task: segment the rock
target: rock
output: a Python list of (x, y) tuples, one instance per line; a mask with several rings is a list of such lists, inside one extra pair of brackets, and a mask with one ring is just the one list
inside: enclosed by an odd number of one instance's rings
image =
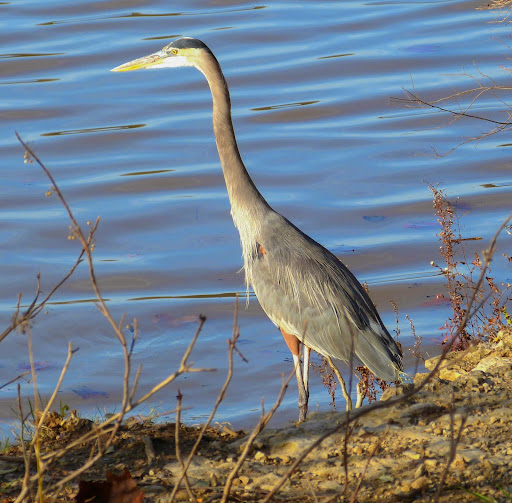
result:
[(389, 400), (389, 399), (394, 397), (403, 395), (413, 389), (413, 383), (403, 383), (392, 387), (388, 388), (383, 392), (381, 397), (381, 401)]
[(419, 453), (410, 450), (406, 450), (401, 454), (406, 457), (413, 460), (417, 460), (421, 457)]
[(467, 374), (466, 370), (457, 365), (451, 365), (450, 367), (440, 368), (439, 373), (439, 378), (444, 379), (448, 381), (453, 381)]
[(457, 379), (457, 384), (463, 387), (467, 390), (470, 386), (471, 387), (475, 388), (482, 385), (486, 383), (491, 385), (493, 382), (488, 375), (480, 370), (474, 370), (470, 372)]
[(484, 459), (482, 462), (482, 466), (486, 473), (490, 473), (494, 470), (494, 466), (493, 465), (488, 459)]
[(476, 366), (474, 370), (479, 370), (488, 373), (493, 373), (504, 372), (512, 370), (512, 357), (506, 357), (490, 356), (480, 361)]
[(401, 492), (406, 492), (406, 493), (410, 492), (412, 488), (412, 483), (415, 481), (412, 479), (406, 479), (402, 481), (401, 484), (400, 488)]
[(331, 466), (323, 464), (316, 464), (311, 467), (311, 473), (319, 478), (324, 479), (336, 478), (340, 473), (339, 468), (335, 466)]
[(508, 327), (499, 331), (496, 337), (499, 341), (498, 346), (503, 346), (506, 348), (512, 348), (512, 328)]
[(458, 450), (458, 453), (466, 463), (472, 463), (482, 461), (485, 457), (485, 453), (479, 449), (464, 449), (462, 450)]
[[(244, 438), (236, 440), (233, 445), (238, 445), (238, 450), (241, 454), (245, 449), (248, 441), (246, 436)], [(265, 447), (263, 442), (259, 440), (255, 440), (252, 445), (249, 451), (250, 453), (255, 450), (261, 450)]]
[(340, 493), (343, 489), (343, 485), (333, 480), (325, 480), (327, 481), (322, 481), (318, 483), (318, 489), (322, 491)]
[(432, 469), (437, 467), (439, 465), (439, 461), (436, 459), (425, 459), (424, 463), (426, 467), (428, 467)]
[(512, 408), (505, 407), (501, 407), (492, 411), (492, 414), (491, 419), (494, 418), (501, 421), (506, 422), (512, 421)]
[(279, 482), (280, 478), (277, 474), (271, 472), (259, 477), (254, 479), (254, 482), (250, 485), (253, 487), (258, 487), (265, 491), (271, 491), (275, 485)]
[(416, 373), (413, 379), (414, 386), (417, 387), (421, 385), (430, 374), (431, 373)]
[(460, 471), (460, 470), (464, 470), (466, 466), (466, 463), (463, 457), (460, 453), (457, 453), (453, 461), (453, 468)]
[(301, 452), (308, 447), (311, 442), (305, 441), (304, 439), (296, 438), (297, 439), (287, 441), (287, 442), (280, 444), (276, 443), (276, 444), (271, 445), (271, 454), (280, 456), (283, 455), (295, 456)]
[(177, 491), (175, 498), (176, 501), (188, 501), (189, 499), (189, 497), (187, 491), (183, 489), (181, 489)]
[(292, 458), (289, 456), (285, 454), (281, 454), (283, 455), (273, 455), (269, 456), (269, 459), (271, 459), (278, 464), (287, 464), (291, 463)]
[(266, 454), (258, 450), (254, 456), (255, 461), (262, 463), (266, 462), (268, 458)]
[(426, 452), (427, 456), (432, 457), (445, 457), (450, 454), (451, 448), (451, 441), (447, 440), (442, 440), (435, 442), (430, 445), (426, 448)]
[(408, 415), (408, 416), (421, 418), (435, 414), (439, 414), (445, 411), (445, 408), (440, 406), (433, 402), (423, 402), (414, 404), (404, 411), (402, 415)]
[(13, 463), (8, 463), (0, 460), (0, 475), (5, 475), (9, 473), (15, 472), (17, 470), (17, 466), (12, 464)]
[(412, 482), (411, 487), (414, 490), (419, 490), (424, 488), (428, 485), (429, 481), (427, 477), (425, 476), (421, 476), (421, 477), (417, 479)]
[(415, 471), (414, 476), (415, 479), (418, 479), (424, 475), (426, 470), (425, 469), (425, 464), (423, 463), (419, 465)]
[(466, 415), (461, 413), (455, 413), (453, 414), (445, 414), (441, 416), (435, 421), (435, 426), (439, 428), (434, 428), (434, 433), (439, 434), (443, 432), (437, 433), (436, 429), (440, 428), (445, 429), (449, 429), (453, 426), (458, 430), (464, 419), (466, 425), (468, 419)]
[(500, 455), (496, 455), (492, 456), (488, 456), (484, 463), (486, 462), (490, 464), (489, 465), (496, 467), (501, 466), (508, 465), (508, 464), (510, 460), (504, 456)]

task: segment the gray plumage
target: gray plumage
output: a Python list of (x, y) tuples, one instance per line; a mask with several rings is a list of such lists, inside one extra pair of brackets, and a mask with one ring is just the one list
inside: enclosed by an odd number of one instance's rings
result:
[[(282, 331), (295, 337), (307, 347), (325, 356), (342, 360), (352, 367), (363, 364), (379, 378), (389, 381), (398, 380), (402, 367), (402, 352), (388, 332), (368, 295), (354, 276), (334, 255), (300, 230), (269, 206), (252, 181), (240, 156), (232, 123), (230, 98), (227, 84), (217, 59), (204, 43), (195, 39), (183, 38), (173, 42), (157, 53), (138, 59), (117, 67), (113, 71), (123, 71), (147, 68), (194, 66), (205, 75), (211, 90), (213, 102), (213, 126), (217, 146), (230, 201), (232, 218), (240, 236), (247, 289), (252, 286), (263, 309), (269, 317)], [(306, 418), (308, 394), (308, 351), (304, 358), (305, 370), (297, 372), (299, 391), (299, 420)]]
[(389, 381), (397, 381), (401, 367), (401, 352), (383, 324), (371, 300), (353, 274), (329, 251), (299, 230), (284, 217), (270, 209), (263, 222), (258, 236), (254, 236), (258, 243), (266, 250), (266, 254), (255, 255), (249, 269), (251, 273), (250, 281), (263, 309), (272, 321), (287, 332), (297, 336), (307, 346), (323, 355), (339, 359), (355, 367), (362, 364), (368, 367), (377, 377)]

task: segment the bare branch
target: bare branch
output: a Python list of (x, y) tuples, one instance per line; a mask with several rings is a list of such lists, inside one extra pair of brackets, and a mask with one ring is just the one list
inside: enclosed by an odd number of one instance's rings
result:
[(32, 371), (28, 370), (26, 371), (14, 378), (0, 386), (0, 390), (5, 387), (9, 385), (22, 378), (28, 374), (32, 373), (30, 372)]
[(461, 437), (464, 430), (467, 419), (467, 416), (462, 416), (457, 435), (455, 435), (455, 421), (454, 414), (452, 408), (450, 415), (450, 426), (451, 424), (450, 433), (451, 436), (450, 441), (450, 451), (446, 466), (443, 472), (435, 495), (433, 501), (434, 503), (438, 502), (448, 474), (450, 467), (454, 460), (456, 455), (457, 448), (460, 443)]
[[(512, 111), (510, 106), (501, 98), (496, 94), (499, 92), (508, 92), (512, 90), (511, 86), (498, 85), (494, 79), (487, 75), (481, 72), (476, 63), (474, 63), (475, 70), (481, 76), (478, 78), (469, 73), (464, 72), (462, 76), (472, 79), (477, 83), (477, 86), (466, 90), (456, 92), (438, 99), (429, 101), (420, 98), (413, 85), (413, 91), (405, 90), (406, 98), (391, 98), (391, 102), (399, 104), (408, 108), (430, 108), (437, 111), (449, 114), (452, 118), (447, 123), (428, 129), (435, 129), (448, 126), (464, 117), (486, 122), (494, 125), (490, 130), (482, 134), (472, 137), (467, 138), (455, 147), (442, 154), (438, 152), (434, 147), (435, 156), (444, 157), (459, 147), (467, 143), (478, 142), (487, 137), (509, 129), (512, 125)], [(506, 107), (503, 111), (506, 115), (505, 120), (500, 121), (470, 112), (475, 106), (475, 103), (485, 95), (491, 93), (494, 98)], [(459, 103), (459, 99), (471, 97), (467, 104), (463, 106)], [(443, 104), (445, 104), (454, 103), (457, 109), (457, 111)], [(490, 86), (483, 83), (484, 79), (490, 81)]]
[(290, 381), (295, 374), (295, 368), (289, 375), (286, 380), (284, 380), (277, 398), (273, 406), (269, 412), (265, 414), (262, 412), (260, 419), (245, 444), (244, 449), (239, 457), (235, 466), (229, 474), (224, 487), (221, 503), (226, 503), (228, 500), (232, 484), (240, 469), (252, 448), (257, 436), (266, 426), (275, 413), (277, 409), (280, 405), (285, 395)]
[(389, 432), (389, 425), (384, 432), (379, 438), (377, 442), (374, 446), (367, 459), (362, 472), (359, 477), (351, 499), (349, 503), (356, 503), (357, 499), (357, 495), (359, 491), (369, 465), (374, 456), (377, 452), (383, 440)]
[[(178, 391), (177, 400), (176, 416), (175, 429), (175, 447), (176, 457), (183, 471), (184, 463), (181, 455), (180, 444), (180, 439), (179, 434), (181, 426), (181, 421), (182, 399), (183, 397), (179, 389)], [(197, 500), (192, 492), (186, 471), (184, 471), (184, 481), (185, 485), (190, 501), (197, 502)]]
[[(240, 334), (237, 321), (237, 308), (235, 308), (232, 338), (228, 342), (228, 372), (224, 383), (218, 395), (215, 403), (206, 422), (201, 429), (197, 438), (182, 469), (180, 476), (176, 482), (170, 497), (170, 503), (174, 501), (181, 482), (185, 476), (194, 456), (205, 433), (212, 421), (220, 404), (223, 400), (232, 378), (234, 369), (233, 362), (233, 351)], [(238, 295), (235, 301), (235, 307), (238, 303)]]

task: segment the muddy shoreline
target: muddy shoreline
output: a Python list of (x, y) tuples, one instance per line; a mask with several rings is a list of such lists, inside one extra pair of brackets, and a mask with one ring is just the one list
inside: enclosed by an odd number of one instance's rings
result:
[[(427, 502), (433, 500), (444, 476), (439, 502), (479, 501), (474, 492), (496, 501), (508, 501), (503, 492), (512, 492), (512, 330), (500, 333), (499, 340), (474, 346), (465, 352), (451, 353), (437, 376), (413, 397), (392, 407), (372, 411), (356, 421), (347, 433), (344, 427), (327, 438), (303, 460), (273, 498), (277, 501), (353, 501), (377, 501), (381, 502), (408, 501)], [(116, 474), (128, 469), (147, 501), (167, 502), (181, 470), (175, 447), (175, 424), (142, 423), (131, 419), (122, 428), (113, 446), (101, 460), (81, 478), (104, 481), (106, 469)], [(346, 418), (345, 412), (311, 414), (305, 423), (276, 430), (265, 430), (258, 436), (248, 457), (234, 481), (230, 492), (234, 501), (262, 501), (289, 470), (298, 456), (323, 434), (342, 424)], [(201, 501), (220, 501), (225, 482), (235, 465), (248, 437), (246, 433), (209, 428), (188, 470), (189, 483), (196, 498)], [(90, 421), (73, 416), (63, 418), (55, 414), (47, 429), (44, 449), (58, 449), (84, 429), (93, 427)], [(0, 460), (0, 485), (2, 502), (13, 501), (19, 492), (24, 469), (22, 463), (11, 462), (22, 454), (16, 446)], [(84, 445), (62, 458), (52, 470), (52, 478), (63, 477), (86, 460), (91, 451), (91, 445)], [(198, 428), (181, 426), (179, 433), (181, 454), (185, 459), (197, 437)], [(53, 495), (61, 501), (72, 501), (79, 487), (75, 480), (63, 493)], [(417, 374), (413, 380), (417, 386), (437, 362), (435, 358), (426, 362), (425, 373)], [(390, 388), (383, 396), (384, 400), (403, 392), (400, 388)], [(176, 493), (176, 501), (190, 500), (184, 487)]]

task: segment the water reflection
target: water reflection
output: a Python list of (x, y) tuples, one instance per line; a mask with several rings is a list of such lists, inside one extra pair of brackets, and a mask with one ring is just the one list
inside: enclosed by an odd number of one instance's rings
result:
[(18, 85), (36, 83), (44, 83), (55, 82), (61, 79), (52, 78), (54, 79), (48, 78), (44, 78), (46, 79), (36, 79), (24, 80), (16, 81), (4, 82), (0, 82), (0, 85)]
[(120, 174), (120, 176), (138, 176), (151, 175), (164, 173), (173, 172), (177, 170), (171, 169), (161, 169), (159, 170), (151, 170), (138, 172), (124, 173)]
[[(127, 299), (127, 301), (144, 301), (153, 300), (176, 299), (209, 299), (232, 298), (236, 298), (246, 295), (239, 292), (222, 292), (224, 293), (201, 294), (177, 295), (172, 295), (150, 296), (134, 298)], [(249, 296), (255, 298), (255, 294), (251, 292)]]
[(112, 131), (141, 128), (146, 126), (146, 124), (132, 124), (128, 125), (112, 126), (107, 126), (92, 128), (88, 128), (69, 130), (59, 131), (47, 133), (42, 133), (41, 136), (57, 136), (77, 134), (90, 133), (94, 133)]
[(292, 103), (288, 103), (277, 105), (268, 106), (255, 108), (251, 109), (253, 111), (264, 111), (275, 110), (285, 108), (291, 108), (312, 105), (320, 102), (316, 100), (312, 101), (309, 101)]
[[(67, 53), (62, 53), (58, 52), (60, 53), (18, 53), (4, 54), (0, 54), (0, 59), (25, 58), (30, 57), (46, 57), (53, 56), (64, 55)], [(57, 80), (59, 79), (54, 79)]]

